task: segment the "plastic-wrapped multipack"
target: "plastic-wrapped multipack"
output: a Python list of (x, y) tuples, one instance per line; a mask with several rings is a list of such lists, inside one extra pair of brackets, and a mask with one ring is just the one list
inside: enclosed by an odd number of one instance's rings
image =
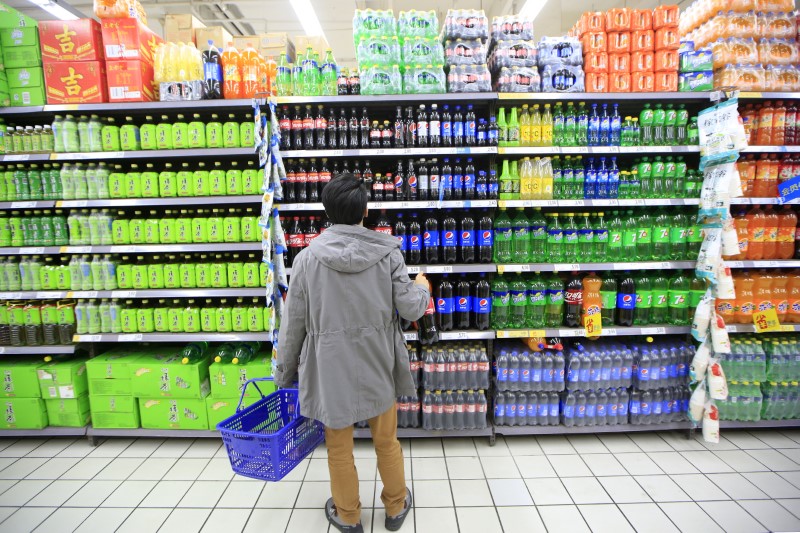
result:
[(450, 67), (447, 77), (447, 83), (448, 93), (457, 93), (491, 92), (491, 75), (487, 67), (484, 63), (483, 65), (460, 65)]
[(538, 63), (537, 59), (538, 55), (538, 46), (532, 41), (519, 40), (515, 41), (497, 41), (490, 54), (488, 62), (489, 67), (492, 72), (496, 72), (503, 67), (536, 67)]
[(399, 42), (396, 36), (388, 38), (380, 37), (362, 37), (357, 46), (356, 51), (360, 69), (373, 65), (388, 66), (399, 63), (401, 59), (401, 51)]
[(559, 65), (553, 65), (549, 64), (539, 69), (542, 82), (542, 92), (585, 92), (585, 79), (583, 70), (581, 66)]
[(377, 37), (391, 37), (397, 35), (396, 21), (392, 10), (376, 10), (370, 9), (362, 10), (356, 9), (353, 19), (353, 30), (354, 42), (357, 46), (362, 37), (368, 38)]
[(443, 39), (480, 39), (484, 41), (488, 40), (489, 34), (489, 22), (483, 10), (459, 9), (449, 9), (447, 13), (442, 31)]
[(415, 64), (425, 65), (429, 64), (434, 65), (444, 65), (444, 55), (442, 47), (437, 38), (414, 37), (405, 39), (402, 46), (402, 59), (404, 64), (409, 65), (417, 65)]
[(539, 42), (538, 64), (541, 66), (554, 65), (568, 65), (577, 66), (583, 64), (583, 51), (581, 43), (577, 38), (569, 37), (543, 37)]
[(446, 65), (474, 65), (485, 64), (487, 61), (487, 47), (485, 43), (479, 39), (459, 39), (445, 41), (444, 46), (444, 52)]
[(417, 65), (407, 68), (403, 75), (403, 85), (405, 94), (425, 94), (446, 93), (446, 79), (442, 66), (434, 66), (429, 64), (425, 66)]
[(494, 17), (492, 18), (491, 36), (493, 41), (510, 40), (534, 40), (533, 20), (528, 17), (516, 14)]
[(361, 94), (370, 95), (393, 94), (403, 94), (402, 78), (398, 64), (389, 67), (374, 65), (369, 67), (362, 69), (360, 74)]
[(507, 93), (532, 93), (541, 91), (541, 78), (537, 68), (521, 67), (503, 67), (495, 78), (494, 85), (494, 90), (498, 92)]
[(408, 11), (401, 11), (398, 18), (397, 25), (398, 36), (403, 40), (416, 37), (436, 39), (439, 31), (439, 24), (437, 15), (434, 10), (424, 11), (412, 10)]

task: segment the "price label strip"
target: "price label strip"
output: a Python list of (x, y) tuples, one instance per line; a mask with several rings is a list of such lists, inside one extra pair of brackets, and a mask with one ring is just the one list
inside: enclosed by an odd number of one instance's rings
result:
[(761, 311), (758, 311), (753, 314), (753, 320), (755, 327), (757, 333), (777, 331), (781, 331), (781, 326), (778, 318), (776, 309), (772, 308)]

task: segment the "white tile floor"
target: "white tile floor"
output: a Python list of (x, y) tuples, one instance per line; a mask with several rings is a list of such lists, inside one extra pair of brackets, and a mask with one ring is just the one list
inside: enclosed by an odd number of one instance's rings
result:
[[(726, 431), (720, 445), (707, 445), (678, 433), (501, 438), (490, 448), (486, 439), (432, 439), (403, 441), (408, 482), (415, 494), (416, 505), (402, 531), (423, 533), (562, 532), (725, 532), (800, 531), (800, 430), (752, 432)], [(86, 440), (0, 439), (0, 532), (181, 532), (290, 532), (313, 533), (329, 531), (322, 509), (329, 493), (326, 451), (322, 446), (282, 482), (271, 485), (233, 475), (220, 441), (204, 439), (112, 439), (92, 448)], [(355, 453), (364, 510), (362, 518), (366, 531), (384, 531), (380, 494), (382, 487), (370, 441), (357, 441)]]

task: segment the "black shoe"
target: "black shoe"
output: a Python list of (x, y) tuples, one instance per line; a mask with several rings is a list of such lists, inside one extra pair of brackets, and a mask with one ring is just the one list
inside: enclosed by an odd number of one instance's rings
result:
[(326, 516), (330, 524), (334, 526), (339, 531), (345, 533), (363, 533), (363, 527), (360, 522), (354, 525), (346, 524), (342, 522), (337, 513), (333, 498), (329, 498), (326, 504), (325, 510)]
[(402, 526), (407, 516), (412, 508), (412, 496), (411, 491), (407, 488), (407, 495), (405, 501), (405, 508), (399, 515), (392, 517), (387, 514), (385, 521), (385, 528), (389, 531), (398, 531)]

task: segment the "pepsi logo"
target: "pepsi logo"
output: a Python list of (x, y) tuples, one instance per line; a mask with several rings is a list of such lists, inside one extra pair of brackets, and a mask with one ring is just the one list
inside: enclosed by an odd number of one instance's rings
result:
[(443, 307), (445, 304), (445, 300), (441, 298), (439, 299), (437, 299), (437, 306)]
[(644, 367), (643, 367), (639, 369), (639, 372), (641, 376), (647, 376), (649, 373), (649, 369)]
[(411, 188), (416, 188), (417, 184), (417, 177), (413, 175), (408, 178), (408, 183)]
[(623, 295), (622, 301), (627, 304), (629, 304), (633, 302), (633, 296), (631, 295)]
[(451, 231), (446, 231), (444, 234), (444, 238), (448, 240), (453, 239), (454, 237), (454, 233)]
[(492, 237), (490, 236), (492, 235), (490, 231), (483, 231), (482, 234), (482, 238), (485, 240), (487, 240)]
[(466, 306), (469, 299), (462, 297), (460, 299), (459, 297), (458, 304), (460, 306)]
[(463, 231), (461, 236), (463, 240), (468, 240), (470, 237), (470, 232), (466, 231)]
[(479, 302), (478, 302), (481, 307), (485, 307), (488, 306), (488, 302), (489, 303), (487, 299), (480, 299)]
[(430, 232), (425, 231), (423, 235), (425, 240), (430, 239), (431, 235)]
[(417, 235), (412, 235), (410, 241), (414, 244), (419, 244), (420, 237)]
[(399, 189), (402, 188), (403, 183), (403, 179), (401, 176), (397, 176), (394, 181), (395, 187)]

